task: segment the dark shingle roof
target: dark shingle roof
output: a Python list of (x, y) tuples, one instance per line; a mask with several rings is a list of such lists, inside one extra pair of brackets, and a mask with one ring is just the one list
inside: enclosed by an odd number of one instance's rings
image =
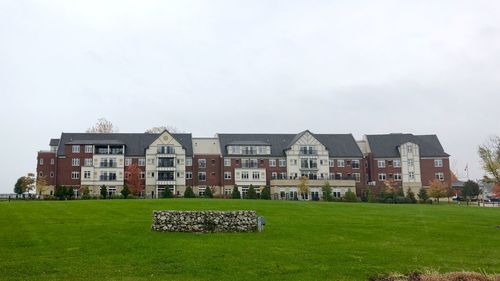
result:
[[(126, 144), (126, 149), (125, 156), (141, 156), (145, 155), (145, 149), (162, 134), (134, 133), (61, 133), (61, 144), (58, 149), (58, 156), (64, 156), (64, 145), (74, 143), (85, 144), (102, 144), (107, 141), (111, 142), (111, 144)], [(179, 141), (186, 151), (187, 156), (193, 156), (192, 141), (192, 135), (187, 133), (174, 134), (170, 134), (178, 141)]]
[[(227, 152), (226, 145), (252, 142), (257, 143), (266, 143), (271, 145), (271, 156), (278, 157), (285, 157), (285, 150), (295, 143), (304, 133), (309, 131), (305, 131), (298, 134), (218, 134), (222, 155), (227, 157)], [(329, 155), (332, 157), (362, 157), (362, 153), (359, 148), (352, 134), (313, 134), (329, 151)]]
[(60, 139), (50, 139), (49, 146), (58, 146), (59, 142)]
[(370, 135), (366, 135), (370, 149), (374, 157), (387, 157), (389, 158), (400, 157), (398, 146), (407, 142), (411, 142), (419, 145), (420, 153), (420, 157), (447, 157), (449, 156), (444, 150), (436, 135), (423, 135), (403, 134), (400, 133), (396, 134)]

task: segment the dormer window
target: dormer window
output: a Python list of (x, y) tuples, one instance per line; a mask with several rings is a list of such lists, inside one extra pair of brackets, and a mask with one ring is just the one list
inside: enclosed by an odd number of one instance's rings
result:
[(303, 155), (314, 155), (316, 154), (316, 150), (314, 146), (300, 146), (300, 154)]

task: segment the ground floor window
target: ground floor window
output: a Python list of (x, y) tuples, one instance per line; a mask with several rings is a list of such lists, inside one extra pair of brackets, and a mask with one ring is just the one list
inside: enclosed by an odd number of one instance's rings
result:
[(242, 198), (246, 198), (246, 197), (248, 193), (248, 187), (243, 187), (242, 186), (241, 191)]
[(224, 191), (224, 195), (231, 195), (232, 193), (232, 189), (230, 188), (225, 188)]
[(201, 186), (199, 187), (198, 188), (198, 194), (200, 197), (205, 195), (205, 187)]
[(108, 192), (109, 196), (111, 196), (116, 193), (116, 187), (114, 186), (109, 186), (108, 188)]

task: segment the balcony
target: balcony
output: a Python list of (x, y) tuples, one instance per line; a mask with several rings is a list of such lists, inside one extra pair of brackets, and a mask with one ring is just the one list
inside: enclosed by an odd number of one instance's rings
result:
[(170, 146), (159, 146), (157, 149), (157, 154), (175, 154), (175, 148)]
[(299, 154), (302, 155), (317, 155), (317, 150), (312, 148), (313, 147), (308, 147), (310, 148), (300, 148)]
[(116, 168), (117, 166), (117, 162), (113, 161), (109, 161), (111, 162), (100, 162), (99, 167), (104, 168)]
[(116, 174), (110, 174), (108, 175), (100, 175), (99, 180), (100, 181), (116, 181), (117, 179)]
[(95, 148), (95, 154), (100, 155), (123, 155), (124, 153), (124, 151), (123, 146), (113, 146), (109, 145), (105, 146), (101, 145), (96, 145)]
[(163, 168), (171, 168), (175, 167), (175, 162), (174, 158), (159, 158), (158, 161), (158, 167)]

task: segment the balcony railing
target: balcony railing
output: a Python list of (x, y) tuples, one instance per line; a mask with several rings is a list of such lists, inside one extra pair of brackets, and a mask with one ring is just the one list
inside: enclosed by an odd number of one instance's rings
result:
[(99, 178), (100, 181), (116, 181), (117, 179), (116, 175), (110, 175), (104, 176), (106, 175), (101, 175)]
[(116, 168), (117, 166), (117, 162), (100, 162), (100, 163), (99, 167), (108, 168)]
[(317, 155), (317, 150), (315, 149), (300, 149), (300, 155)]

